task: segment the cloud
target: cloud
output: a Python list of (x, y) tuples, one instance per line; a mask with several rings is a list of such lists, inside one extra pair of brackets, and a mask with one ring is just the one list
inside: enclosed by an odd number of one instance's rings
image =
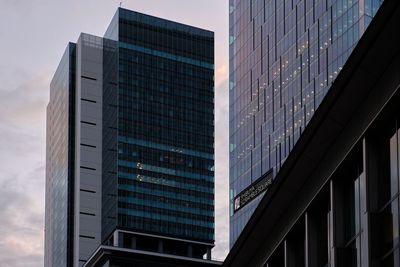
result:
[[(0, 120), (3, 126), (5, 124), (19, 128), (28, 128), (34, 126), (43, 126), (45, 115), (45, 111), (48, 95), (50, 78), (49, 74), (39, 73), (29, 75), (25, 70), (15, 68), (6, 72), (0, 76), (3, 85), (0, 90), (0, 97), (1, 101), (0, 110)], [(2, 69), (6, 69), (4, 66), (0, 66), (0, 74)]]
[(44, 216), (42, 206), (43, 206), (44, 182), (44, 166), (41, 166), (28, 173), (21, 172), (21, 175), (10, 175), (4, 178), (0, 181), (0, 214), (0, 237), (0, 257), (3, 267), (38, 266), (43, 265), (43, 226)]
[(30, 72), (23, 68), (0, 65), (0, 79), (1, 83), (0, 92), (0, 145), (1, 149), (0, 158), (0, 168), (2, 172), (0, 179), (0, 237), (0, 253), (1, 265), (6, 267), (43, 266), (44, 186), (45, 171), (44, 167), (45, 149), (44, 139), (45, 131), (45, 108), (47, 99), (49, 79), (47, 75), (39, 72)]
[[(222, 88), (227, 81), (228, 69), (227, 64), (221, 64), (215, 71), (215, 81), (217, 89), (218, 87), (220, 88), (219, 91), (223, 90)], [(220, 93), (220, 98), (216, 98), (216, 101), (220, 102), (221, 101), (225, 102), (225, 99), (222, 99), (222, 95)]]
[(215, 110), (215, 160), (216, 169), (215, 170), (215, 178), (216, 196), (215, 207), (216, 229), (216, 246), (213, 252), (213, 257), (223, 260), (227, 255), (229, 247), (229, 197), (229, 170), (228, 166), (229, 162), (228, 144), (229, 124), (228, 114), (229, 110), (228, 99), (228, 82), (225, 76), (220, 74), (220, 81), (219, 85), (216, 89), (215, 96), (216, 101)]

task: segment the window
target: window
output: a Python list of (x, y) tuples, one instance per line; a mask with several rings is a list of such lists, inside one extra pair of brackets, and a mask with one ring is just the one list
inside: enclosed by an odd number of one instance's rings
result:
[(361, 144), (358, 144), (341, 165), (333, 178), (334, 188), (334, 193), (333, 197), (336, 208), (334, 209), (336, 221), (335, 227), (336, 245), (339, 251), (342, 251), (339, 255), (339, 266), (358, 267), (361, 263), (361, 237), (363, 230), (361, 214), (365, 207), (365, 200), (362, 199), (362, 195), (360, 192), (362, 187), (361, 184), (365, 183), (365, 177), (363, 173), (363, 156)]
[(312, 203), (307, 211), (306, 218), (306, 232), (307, 238), (306, 238), (308, 253), (308, 258), (309, 266), (328, 266), (329, 261), (330, 239), (331, 227), (329, 218), (331, 214), (330, 199), (330, 189), (329, 184), (324, 187)]
[[(399, 130), (390, 132), (389, 137), (383, 140), (381, 146), (379, 157), (386, 161), (380, 163), (382, 171), (380, 174), (379, 203), (378, 219), (379, 217), (380, 245), (380, 255), (383, 266), (399, 266), (399, 184)], [(397, 127), (392, 127), (392, 129), (397, 129)]]
[(274, 252), (268, 262), (266, 266), (269, 267), (278, 267), (285, 266), (284, 251), (284, 247), (282, 243)]

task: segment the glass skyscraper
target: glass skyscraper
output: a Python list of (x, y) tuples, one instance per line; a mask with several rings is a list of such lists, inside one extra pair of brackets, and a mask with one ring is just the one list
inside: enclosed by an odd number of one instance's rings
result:
[(46, 226), (45, 239), (45, 266), (66, 266), (67, 262), (70, 267), (72, 257), (73, 215), (73, 198), (74, 178), (73, 160), (74, 152), (74, 114), (73, 110), (74, 102), (75, 53), (76, 45), (71, 42), (67, 47), (50, 85), (50, 100), (47, 110), (46, 181), (46, 215), (45, 222)]
[[(108, 145), (104, 144), (103, 149), (117, 151), (113, 169), (118, 171), (105, 173), (104, 182), (114, 181), (110, 186), (104, 186), (103, 199), (105, 205), (118, 207), (103, 214), (105, 237), (110, 229), (117, 227), (126, 228), (212, 242), (214, 238), (214, 163), (213, 86), (213, 33), (129, 11), (120, 9), (107, 31), (111, 38), (118, 31), (118, 91), (112, 86), (108, 88), (112, 99), (116, 101), (115, 112), (106, 112), (115, 116), (110, 122), (110, 127), (103, 125), (105, 133), (115, 139)], [(114, 194), (106, 190), (116, 190), (118, 197), (106, 197)]]
[(206, 254), (210, 258), (210, 251), (214, 244), (214, 34), (209, 31), (119, 8), (103, 38), (82, 33), (77, 43), (69, 45), (52, 82), (48, 112), (46, 196), (46, 266), (83, 266), (100, 245), (107, 245), (198, 258)]
[(380, 0), (229, 0), (230, 24), (229, 28), (230, 78), (229, 84), (230, 110), (230, 246), (234, 243), (276, 174), (295, 145), (299, 137), (323, 99), (351, 52), (380, 6)]

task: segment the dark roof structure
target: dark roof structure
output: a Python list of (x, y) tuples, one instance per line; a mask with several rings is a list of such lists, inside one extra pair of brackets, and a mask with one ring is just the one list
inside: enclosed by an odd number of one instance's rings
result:
[(164, 253), (151, 252), (125, 248), (101, 245), (84, 266), (94, 266), (92, 267), (103, 266), (107, 261), (114, 266), (153, 266), (158, 267), (156, 266), (193, 267), (207, 267), (220, 266), (223, 264), (218, 261), (207, 260), (166, 254)]

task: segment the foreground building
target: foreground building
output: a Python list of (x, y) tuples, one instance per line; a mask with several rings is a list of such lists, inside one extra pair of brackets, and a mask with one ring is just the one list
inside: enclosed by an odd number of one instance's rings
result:
[(83, 266), (100, 246), (128, 249), (137, 254), (144, 252), (183, 257), (185, 261), (193, 257), (203, 264), (202, 257), (211, 258), (211, 249), (214, 245), (214, 35), (208, 31), (119, 8), (103, 38), (81, 33), (77, 43), (69, 43), (50, 86), (50, 100), (47, 110), (46, 216), (45, 251), (45, 266)]
[(245, 266), (259, 267), (294, 266), (331, 266), (336, 267), (359, 266), (400, 266), (399, 246), (400, 124), (400, 37), (398, 33), (400, 24), (400, 2), (396, 0), (385, 0), (373, 20), (336, 79), (281, 168), (268, 192), (264, 197), (233, 247), (224, 263), (226, 267)]
[(350, 54), (367, 27), (380, 5), (380, 0), (251, 0), (230, 0), (230, 48), (230, 182), (230, 245), (232, 246), (262, 197), (295, 145)]

